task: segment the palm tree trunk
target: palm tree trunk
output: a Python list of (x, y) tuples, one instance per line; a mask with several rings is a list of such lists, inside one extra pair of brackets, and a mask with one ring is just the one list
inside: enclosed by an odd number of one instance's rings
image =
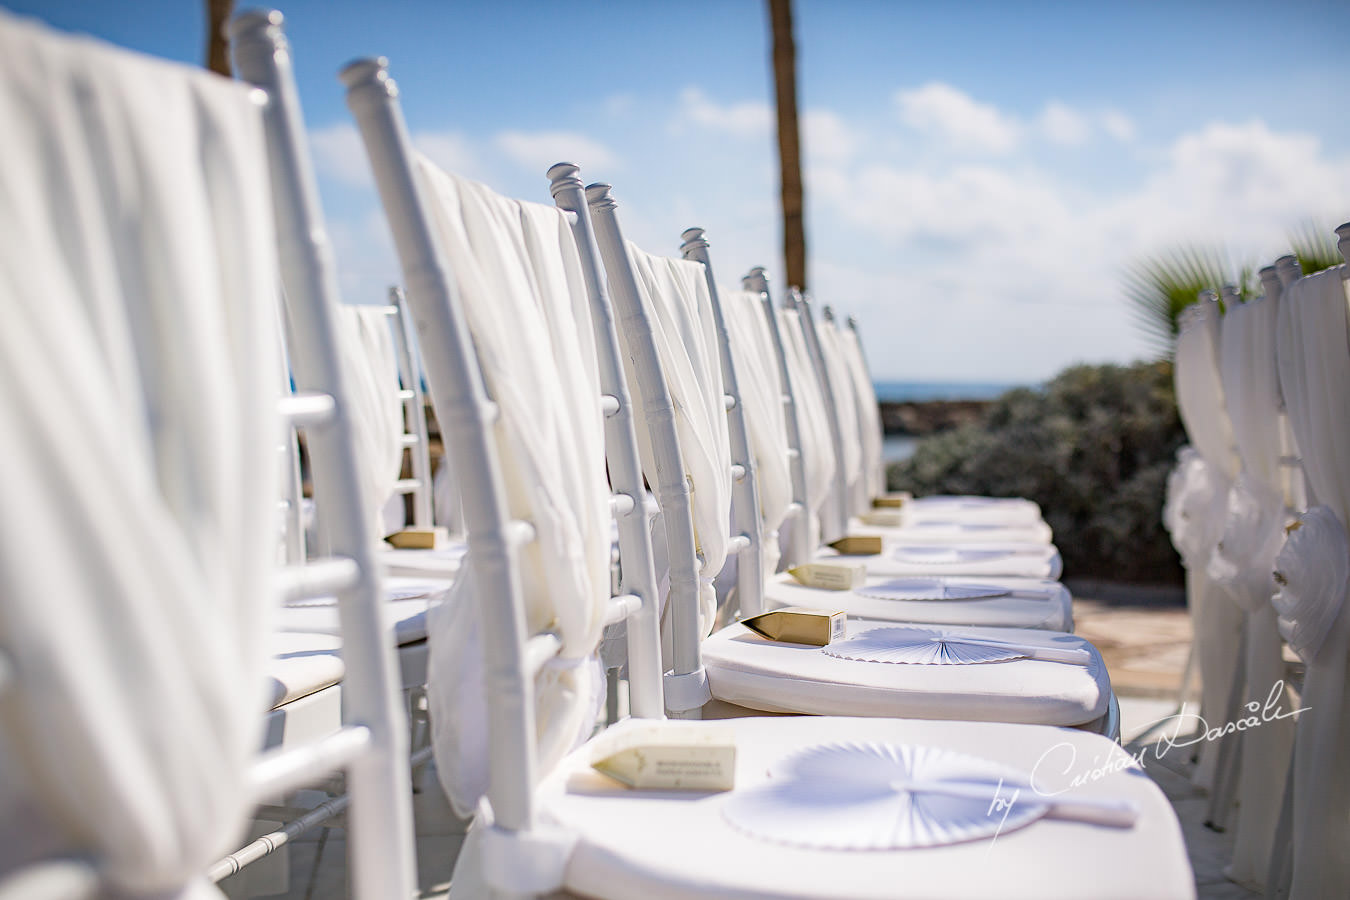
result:
[(805, 292), (807, 288), (806, 273), (806, 250), (804, 230), (804, 207), (796, 90), (795, 49), (792, 32), (791, 0), (768, 0), (772, 33), (772, 54), (776, 98), (782, 211), (783, 215), (783, 243), (788, 285)]
[(228, 42), (224, 33), (224, 27), (231, 15), (233, 7), (233, 0), (206, 0), (207, 27), (206, 68), (227, 77), (232, 77), (232, 72), (228, 50)]

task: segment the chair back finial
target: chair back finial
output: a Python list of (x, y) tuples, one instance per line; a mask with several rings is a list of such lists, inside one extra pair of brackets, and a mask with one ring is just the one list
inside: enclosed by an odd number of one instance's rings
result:
[(1301, 266), (1296, 256), (1289, 254), (1279, 257), (1275, 262), (1276, 270), (1282, 286), (1286, 289), (1303, 274)]
[(1278, 300), (1282, 292), (1282, 285), (1278, 275), (1276, 266), (1272, 264), (1261, 268), (1258, 273), (1262, 284), (1264, 296), (1271, 301)]
[(1350, 223), (1343, 223), (1335, 229), (1338, 239), (1337, 247), (1343, 258), (1350, 264)]
[(1230, 283), (1222, 286), (1221, 291), (1221, 296), (1226, 309), (1230, 309), (1242, 303), (1243, 301), (1235, 285)]
[(742, 284), (743, 288), (750, 291), (767, 295), (769, 288), (766, 274), (767, 270), (762, 266), (756, 266), (749, 271), (742, 279)]

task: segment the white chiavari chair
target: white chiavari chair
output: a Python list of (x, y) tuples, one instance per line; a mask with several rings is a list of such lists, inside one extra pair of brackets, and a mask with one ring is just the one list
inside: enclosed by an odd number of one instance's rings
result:
[[(1299, 898), (1343, 895), (1350, 887), (1350, 825), (1344, 813), (1350, 801), (1350, 775), (1342, 763), (1344, 742), (1350, 737), (1349, 692), (1350, 620), (1345, 611), (1350, 554), (1345, 523), (1350, 515), (1350, 468), (1346, 465), (1349, 430), (1344, 406), (1350, 383), (1350, 350), (1347, 346), (1347, 279), (1350, 263), (1291, 281), (1295, 264), (1277, 266), (1284, 288), (1279, 306), (1278, 351), (1279, 382), (1301, 462), (1309, 508), (1288, 528), (1285, 543), (1276, 560), (1277, 593), (1273, 599), (1282, 635), (1306, 665), (1290, 780), (1287, 849), (1278, 835), (1267, 885), (1273, 894)], [(1340, 253), (1350, 261), (1350, 226), (1338, 227)]]
[[(24, 245), (4, 261), (6, 291), (13, 294), (3, 393), (7, 498), (33, 500), (45, 526), (36, 538), (4, 525), (4, 641), (12, 676), (5, 687), (4, 896), (211, 896), (209, 864), (238, 839), (253, 804), (345, 771), (349, 785), (355, 894), (362, 897), (410, 896), (413, 884), (407, 765), (391, 649), (376, 612), (379, 585), (358, 484), (347, 399), (333, 350), (335, 303), (286, 53), (275, 19), (245, 15), (233, 26), (240, 65), (272, 89), (267, 97), (214, 76), (0, 18), (6, 74), (0, 93), (14, 140), (7, 155), (8, 186), (0, 217), (21, 217)], [(344, 633), (343, 720), (318, 740), (293, 741), (292, 703), (277, 704), (266, 661), (268, 612), (275, 597), (340, 590)], [(274, 570), (281, 419), (307, 432), (317, 493), (346, 513), (331, 533), (332, 557)], [(40, 349), (56, 334), (71, 357), (47, 389), (63, 392), (62, 415), (80, 418), (99, 454), (72, 456), (68, 435), (57, 437), (15, 397), (57, 355)], [(279, 399), (275, 296), (285, 288), (297, 394)], [(261, 741), (280, 745), (258, 756)]]
[[(1104, 666), (1092, 645), (1069, 634), (1006, 628), (974, 628), (945, 624), (937, 641), (1017, 644), (1027, 649), (1025, 668), (998, 670), (998, 665), (1018, 666), (1017, 660), (984, 667), (957, 666), (891, 665), (879, 660), (900, 657), (892, 645), (929, 636), (931, 630), (900, 624), (873, 632), (874, 648), (843, 656), (844, 651), (757, 639), (745, 625), (735, 624), (716, 632), (694, 649), (707, 671), (712, 695), (723, 703), (768, 712), (993, 719), (1098, 728), (1114, 735), (1118, 719)], [(681, 354), (703, 361), (718, 352), (731, 410), (742, 409), (732, 354), (704, 347), (689, 347), (689, 342), (717, 340), (720, 298), (709, 267), (707, 242), (697, 228), (685, 232), (685, 261), (655, 257), (623, 241), (614, 202), (604, 184), (588, 189), (601, 250), (628, 337), (630, 354), (645, 340), (663, 363), (681, 366)], [(653, 379), (662, 369), (653, 366), (638, 370), (637, 389), (648, 403), (666, 404), (667, 384)], [(690, 429), (666, 431), (673, 457), (679, 458), (687, 432), (705, 443), (719, 438)], [(710, 328), (672, 327), (682, 311), (701, 309)], [(834, 608), (826, 592), (817, 592), (809, 606)], [(718, 525), (715, 521), (695, 519), (695, 531), (702, 536)], [(662, 440), (663, 420), (657, 420), (648, 439), (654, 444)], [(849, 626), (856, 634), (872, 623), (853, 617)], [(684, 636), (677, 632), (671, 636), (676, 650)], [(637, 292), (633, 298), (623, 297), (629, 285)], [(695, 494), (704, 483), (694, 478)], [(1078, 665), (1060, 666), (1072, 657)], [(675, 407), (688, 408), (686, 398)], [(651, 273), (673, 273), (663, 278)]]

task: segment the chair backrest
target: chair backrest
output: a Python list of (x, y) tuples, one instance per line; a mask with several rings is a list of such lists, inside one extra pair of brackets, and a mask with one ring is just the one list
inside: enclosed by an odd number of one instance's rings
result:
[(846, 359), (852, 376), (859, 405), (859, 426), (862, 432), (865, 488), (868, 505), (872, 499), (883, 495), (886, 491), (886, 470), (883, 453), (884, 435), (880, 408), (871, 372), (864, 352), (856, 318), (850, 315), (846, 321), (846, 329), (841, 330)]
[(397, 487), (411, 497), (411, 523), (414, 528), (428, 529), (434, 526), (433, 493), (434, 487), (424, 392), (422, 388), (422, 370), (416, 337), (416, 329), (409, 310), (404, 291), (398, 287), (391, 287), (389, 292), (392, 312), (392, 327), (404, 416), (403, 445), (407, 452), (410, 479), (401, 480)]
[(726, 336), (736, 365), (740, 398), (744, 404), (746, 424), (751, 450), (754, 455), (763, 531), (765, 573), (776, 571), (781, 553), (780, 530), (793, 509), (791, 458), (783, 388), (772, 336), (763, 312), (763, 301), (761, 293), (745, 290), (723, 291), (718, 293), (727, 323)]
[(831, 307), (825, 306), (822, 310), (822, 319), (817, 328), (822, 358), (829, 376), (836, 417), (839, 424), (845, 459), (846, 512), (855, 515), (860, 514), (870, 508), (869, 480), (864, 477), (866, 456), (865, 447), (866, 442), (860, 418), (861, 403), (856, 383), (847, 359), (847, 351), (842, 333), (836, 322)]
[(771, 341), (782, 393), (781, 401), (784, 414), (792, 501), (785, 522), (789, 530), (788, 538), (784, 542), (786, 552), (779, 568), (807, 561), (813, 551), (810, 522), (812, 515), (803, 452), (803, 413), (796, 399), (795, 375), (789, 359), (780, 317), (772, 301), (765, 268), (756, 266), (742, 280), (743, 287), (748, 291), (760, 294), (761, 314)]
[(406, 896), (415, 885), (407, 729), (395, 660), (393, 628), (381, 616), (383, 592), (372, 530), (374, 512), (362, 501), (362, 475), (349, 388), (339, 355), (337, 275), (324, 224), (281, 13), (251, 10), (233, 19), (228, 29), (238, 77), (265, 91), (264, 122), (289, 338), (288, 350), (297, 392), (288, 409), (290, 423), (307, 428), (307, 446), (317, 506), (321, 507), (330, 558), (312, 559), (282, 582), (287, 597), (336, 595), (343, 646), (343, 728), (318, 744), (270, 757), (255, 787), (255, 797), (272, 795), (346, 769), (352, 808), (349, 823), (352, 892), (359, 897)]
[[(713, 328), (705, 277), (697, 264), (651, 256), (625, 242), (609, 184), (593, 184), (585, 189), (596, 238), (620, 326), (619, 339), (630, 366), (624, 369), (631, 394), (645, 414), (644, 427), (637, 428), (639, 449), (648, 483), (654, 482), (666, 539), (668, 593), (662, 639), (669, 639), (669, 672), (665, 678), (666, 708), (673, 715), (693, 715), (711, 698), (699, 645), (712, 626), (716, 607), (711, 585), (725, 558), (730, 507), (730, 461), (719, 362), (707, 358), (708, 339), (683, 340), (686, 332)], [(653, 294), (680, 295), (688, 303), (653, 306)], [(695, 448), (690, 441), (700, 441), (696, 476), (686, 454)], [(672, 384), (683, 392), (680, 410), (672, 398)], [(695, 520), (704, 526), (696, 544)]]
[(338, 327), (339, 357), (350, 390), (365, 504), (372, 512), (372, 536), (377, 541), (404, 526), (405, 518), (401, 509), (391, 516), (388, 509), (396, 496), (401, 504), (402, 495), (412, 490), (411, 481), (400, 480), (404, 454), (405, 417), (398, 363), (392, 329), (395, 307), (364, 304), (345, 304), (339, 308)]
[[(430, 683), (438, 767), (459, 768), (460, 784), (442, 782), (462, 809), (485, 793), (494, 822), (483, 830), (485, 878), (494, 889), (511, 893), (542, 892), (557, 886), (531, 862), (550, 852), (547, 832), (535, 821), (534, 787), (539, 770), (588, 734), (593, 724), (568, 696), (583, 694), (603, 626), (644, 609), (650, 627), (647, 667), (654, 656), (656, 611), (639, 597), (608, 597), (609, 509), (603, 454), (603, 410), (581, 262), (566, 214), (556, 209), (502, 198), (477, 184), (450, 176), (413, 152), (384, 60), (364, 60), (341, 72), (392, 231), (416, 320), (431, 394), (463, 495), (469, 559), (442, 614), (431, 622)], [(483, 754), (478, 774), (453, 751), (465, 748)], [(536, 595), (526, 598), (523, 588), (527, 578)], [(471, 741), (487, 731), (482, 748)], [(552, 743), (540, 748), (536, 734)]]
[(823, 351), (811, 299), (796, 290), (789, 291), (789, 298), (798, 313), (812, 368), (819, 385), (831, 445), (836, 460), (831, 491), (826, 501), (822, 515), (822, 539), (827, 542), (842, 537), (847, 533), (849, 514), (849, 486), (850, 470), (857, 467), (849, 462), (851, 458), (856, 461), (857, 447), (846, 434), (841, 419), (845, 405), (838, 400), (845, 391), (836, 389), (829, 364)]
[(724, 390), (732, 476), (730, 529), (732, 541), (731, 547), (737, 561), (737, 591), (739, 613), (744, 616), (756, 615), (764, 611), (764, 590), (765, 568), (759, 474), (755, 455), (751, 452), (746, 398), (732, 351), (725, 311), (710, 261), (709, 244), (702, 228), (689, 228), (682, 233), (682, 258), (701, 264), (708, 292), (713, 322), (713, 333)]
[[(341, 380), (316, 377), (305, 350), (291, 347), (300, 394), (282, 399), (275, 302), (280, 274), (293, 324), (322, 329), (333, 298), (295, 275), (320, 272), (323, 235), (317, 218), (307, 218), (303, 242), (280, 242), (284, 273), (278, 270), (276, 235), (294, 240), (296, 179), (304, 174), (294, 91), (262, 107), (258, 93), (213, 76), (0, 17), (1, 98), (10, 137), (0, 215), (11, 235), (0, 278), (13, 317), (3, 330), (0, 389), (5, 496), (30, 515), (21, 529), (13, 515), (0, 516), (1, 641), (12, 655), (4, 746), (19, 753), (0, 767), (4, 780), (19, 779), (29, 808), (23, 822), (4, 821), (6, 868), (43, 840), (38, 859), (75, 851), (87, 861), (71, 878), (20, 883), (36, 870), (5, 871), (7, 888), (24, 897), (84, 892), (176, 895), (203, 881), (208, 865), (240, 838), (252, 804), (350, 766), (353, 793), (354, 841), (368, 848), (352, 876), (361, 898), (412, 891), (411, 823), (404, 730), (390, 651), (380, 633), (364, 512), (358, 502)], [(292, 595), (319, 581), (342, 586), (351, 715), (358, 722), (317, 743), (257, 756), (268, 695), (264, 639), (277, 588)], [(296, 578), (274, 570), (281, 422), (278, 404), (292, 426), (325, 419), (330, 439), (311, 441), (318, 489), (348, 496), (352, 532), (335, 535), (349, 555)], [(77, 449), (43, 407), (82, 424)], [(280, 20), (245, 16), (243, 30), (275, 28)], [(284, 47), (268, 43), (279, 69), (289, 73)], [(291, 165), (279, 157), (277, 141), (290, 139)], [(61, 875), (59, 862), (36, 867), (37, 875)], [(59, 357), (61, 373), (44, 368)]]

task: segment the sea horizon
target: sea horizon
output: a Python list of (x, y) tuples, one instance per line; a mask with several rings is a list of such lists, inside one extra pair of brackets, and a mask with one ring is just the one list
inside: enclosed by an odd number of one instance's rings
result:
[(990, 400), (1014, 388), (1027, 386), (1026, 382), (998, 381), (943, 381), (893, 380), (874, 380), (873, 385), (879, 402), (888, 403), (969, 400)]

